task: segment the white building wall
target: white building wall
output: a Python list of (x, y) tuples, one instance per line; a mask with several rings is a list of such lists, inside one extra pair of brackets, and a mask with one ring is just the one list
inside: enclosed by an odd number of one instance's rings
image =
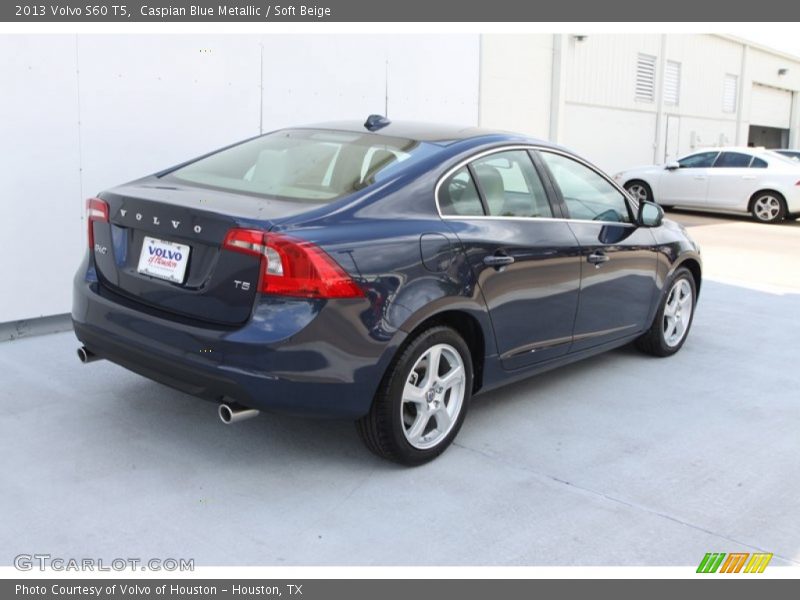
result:
[[(790, 143), (800, 146), (800, 59), (759, 47), (728, 36), (684, 34), (593, 34), (584, 36), (568, 35), (546, 36), (484, 36), (481, 81), (481, 125), (527, 132), (547, 131), (549, 140), (568, 146), (610, 172), (674, 158), (700, 148), (724, 145), (747, 145), (753, 85), (757, 83), (793, 92)], [(656, 91), (652, 102), (635, 99), (637, 54), (642, 53), (656, 57)], [(663, 102), (663, 76), (666, 60), (681, 64), (680, 94), (677, 106)], [(723, 88), (726, 73), (738, 76), (736, 111), (723, 111)], [(561, 79), (562, 90), (553, 90), (552, 82)], [(545, 128), (553, 114), (558, 127)], [(519, 49), (537, 47), (536, 55)], [(777, 73), (782, 67), (789, 70), (784, 76)]]
[(3, 244), (0, 256), (0, 323), (69, 312), (72, 280), (85, 248), (84, 199), (89, 195), (233, 142), (274, 128), (334, 119), (365, 118), (370, 113), (384, 113), (388, 72), (389, 117), (477, 125), (479, 97), (479, 35), (342, 36), (206, 36), (184, 35), (86, 36), (0, 36), (0, 54), (16, 59), (1, 61), (0, 128), (0, 234)]
[(562, 134), (559, 138), (559, 142), (611, 174), (626, 167), (651, 163), (653, 154), (653, 142), (655, 134), (656, 120), (654, 112), (648, 111), (635, 111), (568, 103), (565, 106), (562, 127)]
[(553, 54), (553, 34), (518, 35), (489, 34), (482, 36), (481, 44), (480, 81), (480, 124), (485, 127), (520, 132), (537, 138), (548, 139), (550, 135), (550, 124)]
[(652, 161), (656, 121), (656, 102), (644, 102), (635, 98), (636, 63), (639, 52), (657, 57), (660, 46), (659, 35), (613, 35), (595, 34), (580, 40), (575, 36), (566, 36), (564, 69), (566, 82), (561, 132), (556, 141), (572, 149), (604, 169), (612, 172), (626, 165), (646, 163)]
[(655, 104), (636, 100), (634, 96), (637, 53), (659, 56), (660, 36), (656, 35), (616, 34), (593, 34), (580, 41), (574, 36), (567, 36), (565, 69), (567, 82), (565, 100), (567, 104), (587, 105), (620, 109), (655, 111)]
[[(726, 113), (723, 109), (723, 87), (726, 74), (737, 75), (741, 89), (741, 73), (743, 45), (715, 36), (670, 34), (665, 37), (665, 59), (681, 63), (681, 91), (678, 106), (663, 105), (664, 112), (679, 117), (679, 132), (677, 149), (672, 148), (670, 160), (703, 147), (739, 144), (745, 145), (747, 140), (746, 132), (742, 140), (737, 140), (737, 126), (738, 112)], [(665, 137), (666, 118), (661, 122), (662, 132), (654, 157), (658, 161), (664, 161), (666, 152)], [(741, 108), (741, 95), (737, 88), (738, 108)]]
[(68, 302), (71, 281), (80, 253), (86, 242), (81, 226), (82, 213), (80, 171), (78, 91), (76, 73), (75, 36), (50, 36), (46, 39), (24, 36), (0, 36), (0, 74), (2, 89), (0, 96), (0, 218), (0, 321), (64, 312)]

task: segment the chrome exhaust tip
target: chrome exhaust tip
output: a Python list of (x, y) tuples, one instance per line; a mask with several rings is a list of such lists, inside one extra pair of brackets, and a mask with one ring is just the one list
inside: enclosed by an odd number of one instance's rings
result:
[(80, 361), (85, 364), (99, 360), (103, 357), (98, 356), (84, 346), (82, 346), (77, 349), (77, 354)]
[(220, 419), (224, 424), (229, 425), (251, 418), (258, 416), (260, 412), (259, 410), (247, 407), (234, 402), (230, 402), (228, 403), (221, 403), (218, 408), (218, 414)]

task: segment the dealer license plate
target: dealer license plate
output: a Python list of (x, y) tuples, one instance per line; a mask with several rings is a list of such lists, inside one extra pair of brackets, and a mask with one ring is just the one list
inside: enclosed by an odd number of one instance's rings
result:
[(137, 269), (139, 273), (177, 283), (183, 283), (190, 252), (190, 246), (145, 236)]

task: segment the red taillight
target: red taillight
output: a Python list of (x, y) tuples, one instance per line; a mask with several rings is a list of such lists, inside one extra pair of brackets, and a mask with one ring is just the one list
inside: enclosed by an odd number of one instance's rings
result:
[(100, 199), (96, 198), (88, 198), (86, 201), (86, 214), (88, 229), (88, 240), (89, 250), (93, 249), (94, 245), (93, 222), (108, 222), (109, 218), (109, 211), (107, 203)]
[(258, 290), (262, 293), (289, 296), (313, 298), (351, 298), (364, 296), (363, 291), (333, 259), (319, 248), (308, 242), (280, 234), (273, 234), (251, 229), (233, 229), (228, 232), (223, 244), (225, 249), (257, 256), (261, 258), (261, 272)]

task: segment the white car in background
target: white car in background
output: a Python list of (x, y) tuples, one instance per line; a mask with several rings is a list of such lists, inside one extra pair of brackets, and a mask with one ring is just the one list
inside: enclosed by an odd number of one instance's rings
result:
[(787, 157), (796, 161), (800, 161), (800, 150), (792, 149), (777, 149), (773, 151), (783, 156)]
[(776, 152), (759, 148), (718, 148), (698, 151), (666, 164), (636, 168), (617, 173), (613, 178), (638, 200), (654, 201), (666, 208), (677, 206), (701, 210), (749, 213), (759, 222), (773, 223), (800, 216), (800, 163)]

